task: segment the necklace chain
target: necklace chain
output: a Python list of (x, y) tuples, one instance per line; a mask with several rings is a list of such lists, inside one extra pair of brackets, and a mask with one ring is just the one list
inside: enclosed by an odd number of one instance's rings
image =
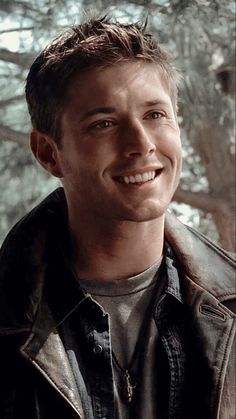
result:
[(134, 391), (134, 390), (136, 387), (136, 385), (132, 385), (131, 380), (131, 378), (128, 370), (125, 370), (126, 387), (127, 399), (128, 403), (131, 403), (133, 399)]
[[(112, 350), (113, 360), (115, 364), (122, 373), (124, 380), (123, 380), (125, 385), (122, 393), (124, 401), (126, 404), (130, 404), (133, 400), (134, 395), (134, 391), (136, 387), (136, 384), (133, 377), (131, 377), (131, 374), (130, 369), (126, 368), (127, 369), (123, 369), (119, 363), (113, 351)], [(131, 368), (131, 364), (130, 367), (128, 368)]]
[[(137, 391), (137, 384), (138, 386), (137, 375), (134, 373), (141, 369), (137, 367), (143, 357), (144, 352), (146, 343), (146, 336), (148, 335), (149, 325), (150, 320), (152, 317), (152, 309), (146, 312), (142, 322), (138, 337), (132, 357), (127, 368), (123, 368), (118, 361), (113, 350), (112, 351), (112, 355), (113, 363), (122, 374), (122, 379), (124, 386), (122, 393), (124, 403), (129, 404), (133, 401)], [(154, 291), (150, 307), (153, 307), (154, 298), (156, 298), (156, 294)], [(158, 272), (158, 276), (160, 276), (160, 272), (164, 269), (159, 267)]]

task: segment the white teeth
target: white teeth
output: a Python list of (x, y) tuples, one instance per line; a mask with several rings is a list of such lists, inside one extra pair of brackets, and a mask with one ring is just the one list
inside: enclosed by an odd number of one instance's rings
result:
[(141, 181), (142, 183), (142, 175), (138, 174), (139, 175), (135, 175), (135, 181), (140, 183)]
[(155, 175), (155, 171), (149, 171), (151, 172), (146, 172), (141, 174), (137, 174), (134, 176), (125, 176), (120, 178), (121, 181), (127, 184), (132, 183), (143, 183), (151, 180), (154, 179)]
[(123, 179), (126, 184), (129, 184), (129, 179), (126, 175)]
[(129, 179), (130, 183), (135, 183), (135, 177), (133, 176), (129, 176)]
[(145, 182), (149, 180), (149, 174), (148, 173), (144, 173), (142, 176), (142, 180)]

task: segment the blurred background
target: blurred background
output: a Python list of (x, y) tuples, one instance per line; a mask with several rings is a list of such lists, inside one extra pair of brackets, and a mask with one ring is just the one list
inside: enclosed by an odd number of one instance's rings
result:
[(13, 224), (59, 184), (58, 180), (50, 177), (36, 163), (29, 150), (28, 141), (30, 123), (24, 98), (24, 83), (29, 67), (42, 48), (52, 39), (69, 26), (78, 24), (87, 15), (108, 14), (115, 19), (127, 23), (148, 19), (148, 31), (152, 32), (173, 56), (176, 66), (183, 74), (179, 103), (179, 121), (182, 133), (184, 164), (183, 172), (180, 186), (171, 205), (171, 210), (183, 221), (199, 230), (228, 250), (234, 250), (235, 224), (235, 102), (235, 2), (230, 0), (142, 0), (130, 1), (108, 0), (87, 1), (77, 0), (32, 0), (26, 1), (0, 0), (0, 243)]

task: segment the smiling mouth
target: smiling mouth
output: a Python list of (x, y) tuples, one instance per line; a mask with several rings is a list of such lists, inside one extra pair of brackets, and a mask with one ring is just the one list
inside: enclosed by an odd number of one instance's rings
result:
[(131, 184), (133, 185), (137, 184), (140, 185), (152, 181), (160, 175), (163, 169), (161, 168), (159, 169), (142, 173), (138, 173), (134, 175), (132, 175), (126, 176), (128, 175), (116, 177), (115, 180), (121, 183), (123, 183), (127, 185)]

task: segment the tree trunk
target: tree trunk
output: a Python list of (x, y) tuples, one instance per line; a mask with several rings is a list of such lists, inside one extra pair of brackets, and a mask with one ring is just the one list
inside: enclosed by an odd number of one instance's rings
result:
[(218, 120), (209, 120), (206, 127), (206, 121), (202, 121), (202, 127), (195, 127), (193, 139), (197, 150), (200, 156), (205, 169), (209, 187), (209, 193), (204, 192), (190, 193), (183, 191), (177, 191), (176, 195), (177, 201), (186, 203), (207, 212), (211, 212), (219, 234), (220, 243), (224, 249), (235, 252), (235, 160), (228, 137), (229, 135), (225, 127), (220, 125)]
[(234, 214), (230, 213), (227, 212), (227, 207), (225, 211), (219, 208), (220, 209), (212, 213), (214, 221), (218, 231), (220, 243), (223, 248), (229, 251), (235, 251), (235, 218)]
[(208, 122), (208, 126), (199, 130), (196, 139), (196, 145), (206, 171), (209, 184), (209, 189), (211, 198), (220, 204), (212, 212), (213, 218), (219, 233), (221, 245), (227, 250), (231, 251), (235, 250), (234, 244), (235, 236), (235, 179), (234, 175), (235, 171), (234, 167), (235, 163), (230, 142), (228, 138), (229, 135), (225, 127), (220, 125), (218, 120), (212, 120)]

